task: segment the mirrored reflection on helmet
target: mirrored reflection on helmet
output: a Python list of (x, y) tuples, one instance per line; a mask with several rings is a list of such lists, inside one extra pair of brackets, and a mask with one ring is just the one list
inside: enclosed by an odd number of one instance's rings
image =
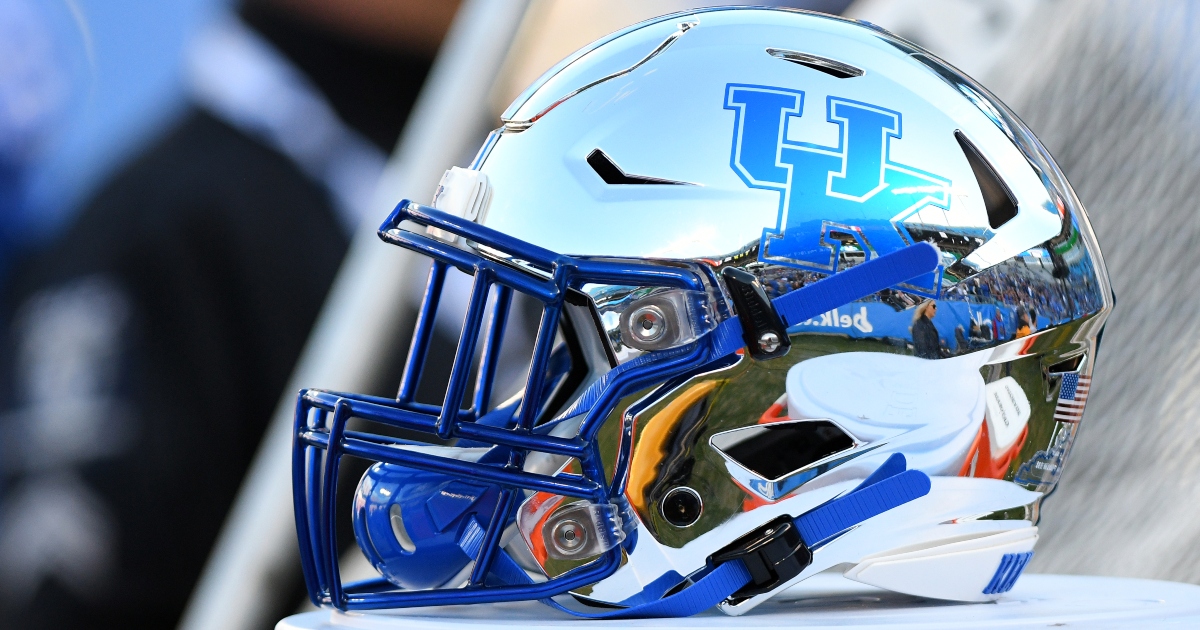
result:
[(581, 289), (591, 298), (597, 312), (607, 340), (613, 349), (618, 362), (623, 362), (649, 351), (663, 350), (692, 342), (714, 329), (718, 321), (717, 312), (709, 293), (649, 287), (629, 287), (606, 285), (587, 285)]
[[(294, 466), (297, 520), (310, 596), (315, 603), (357, 609), (548, 598), (592, 617), (710, 608), (739, 615), (799, 581), (835, 567), (849, 578), (902, 593), (961, 601), (991, 601), (1011, 589), (1034, 551), (1041, 503), (1055, 489), (1083, 417), (1103, 326), (1114, 302), (1104, 263), (1081, 203), (1036, 138), (991, 93), (928, 53), (875, 27), (809, 14), (759, 9), (713, 9), (662, 17), (600, 41), (553, 69), (518, 100), (469, 168), (452, 171), (439, 186), (434, 209), (403, 201), (379, 230), (382, 239), (433, 259), (406, 367), (395, 399), (306, 389), (297, 406)], [(383, 580), (344, 585), (334, 540), (346, 526)], [(339, 475), (357, 476), (363, 468), (349, 515), (337, 511)], [(438, 319), (449, 316), (452, 353), (433, 343)]]

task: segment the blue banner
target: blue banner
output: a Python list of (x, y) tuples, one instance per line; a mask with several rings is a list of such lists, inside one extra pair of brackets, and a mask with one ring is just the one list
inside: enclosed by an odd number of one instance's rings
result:
[[(899, 311), (882, 302), (857, 302), (840, 307), (792, 327), (789, 332), (813, 332), (839, 334), (855, 338), (892, 338), (911, 342), (915, 307)], [(967, 302), (939, 300), (937, 314), (931, 319), (945, 348), (951, 351), (962, 351), (956, 329), (962, 327), (961, 337), (969, 342), (973, 338), (977, 343), (1011, 339), (1016, 331), (1016, 315), (1014, 309), (990, 304), (975, 304)], [(977, 325), (973, 336), (972, 321)], [(1038, 317), (1040, 326), (1044, 318)]]

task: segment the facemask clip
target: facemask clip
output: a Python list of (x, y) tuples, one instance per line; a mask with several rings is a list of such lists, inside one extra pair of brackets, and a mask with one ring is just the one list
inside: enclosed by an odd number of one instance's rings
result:
[(812, 561), (812, 552), (805, 543), (791, 517), (784, 515), (737, 540), (721, 551), (710, 557), (709, 562), (713, 567), (734, 560), (742, 560), (751, 576), (751, 582), (730, 596), (729, 600), (733, 603), (770, 591), (799, 575)]
[(518, 528), (539, 561), (544, 557), (562, 560), (579, 560), (596, 556), (620, 544), (625, 539), (619, 507), (613, 504), (596, 504), (585, 501), (563, 504), (563, 496), (535, 495), (521, 507), (517, 517)]
[(743, 330), (742, 336), (748, 352), (754, 359), (761, 360), (773, 359), (786, 355), (790, 348), (790, 339), (785, 325), (758, 280), (753, 274), (737, 268), (729, 267), (723, 270), (721, 275), (729, 292)]

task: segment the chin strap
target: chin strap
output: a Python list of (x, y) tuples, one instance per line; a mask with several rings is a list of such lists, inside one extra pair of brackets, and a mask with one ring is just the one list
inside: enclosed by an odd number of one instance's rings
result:
[(836, 308), (935, 271), (940, 264), (940, 255), (936, 247), (926, 242), (920, 242), (888, 254), (871, 259), (768, 301), (756, 277), (742, 270), (728, 268), (721, 274), (739, 315), (723, 320), (712, 333), (714, 355), (723, 356), (745, 347), (757, 358), (773, 358), (786, 354), (789, 343), (787, 329)]
[(899, 250), (871, 259), (785, 294), (771, 301), (787, 327), (801, 323), (817, 315), (934, 271), (939, 267), (941, 257), (937, 248), (926, 242), (919, 242)]
[[(868, 519), (928, 494), (931, 487), (929, 477), (920, 471), (907, 470), (904, 456), (897, 452), (852, 491), (813, 509), (796, 518), (784, 517), (777, 519), (710, 558), (708, 566), (682, 591), (663, 597), (655, 593), (653, 601), (617, 610), (582, 611), (569, 608), (549, 598), (540, 601), (566, 613), (587, 619), (618, 619), (660, 617), (684, 617), (698, 614), (732, 597), (743, 599), (774, 590), (796, 576), (812, 562), (812, 551)], [(533, 580), (508, 554), (500, 550), (492, 566), (492, 576), (506, 584), (532, 584)], [(478, 558), (481, 536), (470, 534), (481, 526), (472, 520), (460, 538), (460, 546), (469, 557)]]
[[(724, 320), (707, 334), (712, 359), (717, 360), (745, 348), (758, 358), (772, 358), (786, 353), (788, 344), (787, 328), (821, 314), (936, 270), (940, 261), (938, 249), (928, 243), (920, 242), (899, 250), (861, 263), (771, 300), (767, 299), (761, 288), (742, 285), (742, 290), (756, 293), (740, 298), (737, 283), (731, 283), (727, 275), (726, 282), (740, 314)], [(687, 347), (678, 347), (645, 354), (616, 366), (587, 388), (568, 409), (559, 414), (556, 420), (586, 413), (593, 407), (612, 382), (624, 373), (643, 368), (673, 354), (687, 353)], [(764, 354), (760, 348), (763, 332), (774, 332), (778, 347)], [(751, 284), (758, 282), (746, 274)]]

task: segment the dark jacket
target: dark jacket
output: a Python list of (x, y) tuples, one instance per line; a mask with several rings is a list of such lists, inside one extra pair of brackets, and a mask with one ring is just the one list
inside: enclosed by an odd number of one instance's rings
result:
[[(104, 578), (81, 593), (71, 570), (31, 566), (36, 593), (18, 609), (0, 605), (0, 627), (173, 627), (210, 550), (348, 245), (324, 191), (287, 160), (206, 114), (196, 112), (110, 182), (54, 245), (15, 274), (9, 304), (16, 308), (9, 333), (17, 342), (13, 413), (0, 415), (6, 434), (25, 435), (51, 425), (56, 401), (86, 401), (91, 414), (71, 416), (71, 434), (88, 435), (88, 443), (69, 450), (33, 442), (10, 446), (27, 451), (29, 461), (8, 466), (3, 479), (8, 507), (23, 508), (24, 488), (47, 482), (41, 460), (54, 459), (64, 492), (93, 508), (76, 515), (90, 546), (108, 557), (89, 569)], [(39, 510), (21, 508), (20, 513), (32, 519)], [(61, 339), (56, 345), (40, 341), (48, 336)]]
[(937, 331), (934, 325), (926, 315), (922, 315), (914, 323), (912, 328), (914, 355), (921, 358), (932, 359), (942, 358), (940, 339)]

